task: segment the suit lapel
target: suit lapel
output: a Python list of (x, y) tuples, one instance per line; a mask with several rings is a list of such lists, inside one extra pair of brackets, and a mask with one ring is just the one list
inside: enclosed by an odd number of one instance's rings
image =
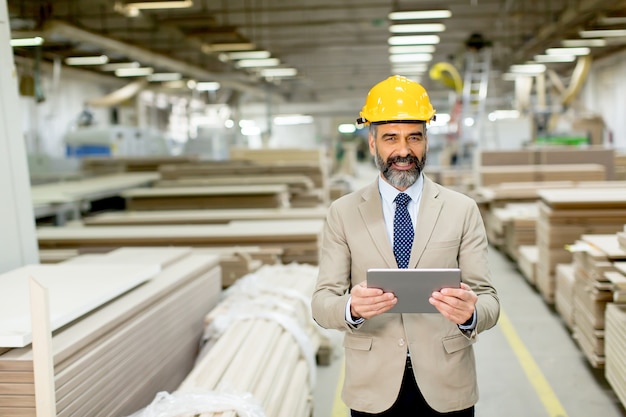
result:
[(419, 261), (431, 236), (440, 213), (442, 206), (442, 201), (437, 198), (439, 192), (435, 184), (428, 177), (424, 176), (424, 187), (419, 210), (414, 242), (409, 263), (409, 268), (416, 268)]
[(396, 268), (397, 266), (391, 245), (388, 237), (382, 212), (382, 206), (380, 194), (378, 188), (378, 177), (371, 186), (365, 188), (362, 194), (363, 199), (358, 208), (369, 234), (377, 249), (387, 263), (389, 268)]

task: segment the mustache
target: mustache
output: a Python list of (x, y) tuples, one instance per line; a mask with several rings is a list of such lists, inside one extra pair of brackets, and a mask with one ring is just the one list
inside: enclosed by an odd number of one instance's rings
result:
[(390, 165), (394, 163), (413, 163), (417, 165), (421, 162), (420, 161), (416, 156), (412, 155), (408, 155), (403, 157), (397, 156), (388, 158), (387, 160), (387, 164)]

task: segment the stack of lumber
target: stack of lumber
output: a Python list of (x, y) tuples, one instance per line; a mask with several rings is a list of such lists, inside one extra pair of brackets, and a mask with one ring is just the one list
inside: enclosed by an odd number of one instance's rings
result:
[(166, 164), (188, 163), (199, 160), (198, 156), (192, 155), (181, 155), (177, 156), (152, 156), (134, 157), (130, 156), (94, 157), (85, 157), (81, 158), (81, 167), (82, 171), (95, 175), (126, 172), (157, 172), (160, 166)]
[(83, 224), (90, 226), (136, 225), (208, 224), (226, 224), (232, 221), (251, 220), (277, 220), (318, 219), (322, 220), (326, 217), (327, 209), (322, 207), (314, 208), (282, 208), (222, 210), (218, 209), (206, 210), (168, 210), (136, 211), (124, 211), (100, 213), (83, 218)]
[(494, 166), (483, 166), (479, 168), (479, 185), (486, 186), (507, 182), (532, 182), (555, 181), (603, 181), (606, 177), (604, 165), (585, 163), (576, 165), (564, 164), (538, 165), (516, 165)]
[[(617, 271), (607, 272), (605, 274), (606, 279), (612, 283), (613, 298), (613, 302), (620, 303), (626, 303), (626, 262), (619, 261), (612, 263), (616, 270)], [(622, 250), (626, 251), (626, 246), (622, 246)]]
[(311, 179), (303, 175), (287, 175), (283, 176), (277, 175), (265, 175), (243, 176), (240, 175), (236, 176), (224, 176), (212, 178), (186, 178), (175, 180), (164, 180), (158, 181), (153, 185), (156, 187), (204, 187), (208, 186), (259, 185), (287, 185), (290, 194), (297, 194), (314, 188), (314, 184)]
[(201, 161), (194, 163), (174, 165), (164, 165), (160, 167), (159, 172), (164, 181), (195, 179), (207, 179), (241, 176), (245, 177), (258, 176), (306, 176), (313, 184), (313, 189), (294, 191), (291, 195), (291, 205), (295, 207), (327, 205), (329, 198), (329, 175), (326, 166), (320, 161), (301, 161), (289, 159), (272, 162), (258, 162), (246, 160), (233, 160), (217, 162), (213, 161)]
[(126, 209), (131, 210), (174, 210), (197, 209), (229, 209), (270, 208), (289, 208), (289, 193), (286, 185), (281, 185), (249, 185), (178, 187), (137, 188), (125, 191), (120, 195), (126, 199)]
[(605, 376), (622, 405), (626, 407), (626, 349), (623, 348), (626, 346), (626, 304), (621, 304), (611, 303), (607, 305), (606, 314), (606, 328), (605, 332), (606, 336), (605, 345), (606, 360), (605, 367)]
[(181, 246), (204, 247), (243, 246), (258, 246), (262, 248), (280, 248), (283, 252), (280, 260), (285, 264), (293, 262), (317, 264), (319, 255), (319, 244), (324, 220), (304, 220), (233, 221), (227, 224), (193, 225), (116, 226), (102, 227), (41, 227), (37, 229), (37, 236), (40, 249), (77, 249), (83, 253), (106, 252), (120, 247), (133, 246)]
[[(125, 275), (120, 271), (113, 273), (105, 268), (130, 269), (153, 269), (157, 272), (144, 283), (103, 304), (93, 304), (91, 309), (54, 332), (51, 345), (54, 374), (53, 381), (42, 381), (32, 370), (41, 364), (34, 364), (32, 346), (11, 348), (0, 356), (0, 416), (35, 416), (35, 384), (54, 384), (57, 416), (114, 416), (126, 415), (149, 403), (158, 391), (175, 389), (193, 367), (202, 335), (202, 324), (205, 316), (217, 304), (221, 290), (218, 260), (216, 256), (193, 255), (189, 249), (159, 248), (150, 250), (138, 249), (122, 250), (110, 255), (90, 256), (86, 259), (76, 258), (72, 263), (38, 266), (60, 271), (66, 280), (74, 278), (73, 285), (56, 288), (59, 284), (47, 279), (44, 271), (33, 274), (50, 288), (50, 317), (54, 320), (60, 308), (98, 296), (102, 292), (82, 283), (86, 281), (101, 284)], [(65, 294), (61, 304), (55, 302), (54, 293), (60, 290)]]
[(501, 166), (522, 165), (544, 165), (567, 164), (579, 165), (582, 164), (601, 164), (605, 169), (607, 180), (613, 180), (614, 164), (614, 150), (599, 146), (571, 147), (573, 146), (549, 146), (547, 147), (534, 147), (510, 151), (501, 151), (497, 150), (487, 151), (482, 151), (480, 157), (480, 162), (482, 166), (492, 166), (497, 165)]
[(595, 367), (603, 367), (605, 360), (604, 338), (606, 304), (613, 301), (613, 285), (606, 277), (605, 273), (617, 271), (613, 262), (620, 260), (626, 260), (626, 252), (619, 247), (615, 234), (599, 235), (589, 234), (591, 235), (582, 235), (576, 247), (584, 247), (574, 252), (575, 281), (574, 298), (574, 336), (591, 365)]
[[(193, 413), (167, 413), (167, 417), (199, 416), (204, 417), (250, 415), (239, 413), (235, 403), (230, 407), (223, 406), (224, 414), (217, 412), (213, 404), (226, 404), (234, 396), (240, 397), (231, 402), (257, 405), (267, 417), (310, 417), (312, 413), (311, 397), (316, 375), (315, 352), (320, 343), (319, 327), (312, 320), (309, 306), (318, 270), (310, 265), (287, 265), (265, 266), (255, 273), (244, 277), (226, 291), (221, 302), (206, 317), (205, 345), (195, 367), (178, 388), (177, 392), (168, 397), (168, 407), (184, 410), (194, 402)], [(157, 398), (150, 407), (153, 414), (159, 407), (161, 399)], [(132, 417), (153, 416), (146, 409)], [(204, 408), (199, 404), (204, 398)]]
[(622, 181), (626, 180), (626, 152), (616, 152), (614, 160), (615, 168), (615, 180), (622, 180)]
[(518, 248), (518, 254), (517, 263), (521, 273), (528, 282), (534, 285), (536, 284), (537, 268), (538, 261), (539, 255), (538, 249), (536, 245), (523, 245)]
[(580, 238), (584, 234), (600, 234), (615, 233), (621, 229), (626, 221), (626, 189), (620, 188), (575, 188), (570, 189), (540, 190), (539, 215), (537, 222), (536, 238), (539, 255), (536, 280), (537, 287), (544, 298), (550, 304), (554, 303), (555, 280), (555, 270), (557, 263), (571, 263), (573, 255), (564, 248)]
[(501, 208), (492, 208), (487, 215), (485, 221), (485, 225), (489, 242), (493, 245), (505, 251), (511, 257), (516, 260), (518, 256), (517, 251), (518, 246), (523, 245), (531, 245), (535, 243), (535, 225), (538, 214), (538, 208), (536, 203), (533, 202), (529, 203), (509, 203)]
[(561, 317), (566, 326), (570, 331), (574, 331), (575, 315), (575, 303), (576, 269), (575, 264), (557, 264), (556, 271), (555, 309)]

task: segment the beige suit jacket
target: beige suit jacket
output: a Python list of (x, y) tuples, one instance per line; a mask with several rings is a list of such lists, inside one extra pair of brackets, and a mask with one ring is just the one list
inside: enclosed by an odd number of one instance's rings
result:
[(468, 335), (440, 314), (381, 314), (356, 327), (345, 322), (345, 311), (350, 289), (366, 279), (366, 271), (370, 268), (396, 268), (397, 266), (385, 227), (378, 180), (369, 186), (338, 199), (330, 206), (323, 233), (318, 280), (312, 301), (313, 317), (320, 326), (346, 331), (344, 341), (346, 367), (342, 399), (348, 407), (362, 412), (379, 413), (391, 407), (398, 395), (405, 367), (407, 348), (411, 354), (414, 376), (428, 404), (439, 412), (448, 412), (468, 408), (476, 403), (478, 396), (474, 353), (472, 347), (478, 333), (494, 326), (499, 315), (499, 300), (490, 280), (487, 258), (488, 245), (483, 223), (476, 203), (466, 195), (444, 188), (425, 177), (409, 268), (434, 268), (459, 267), (462, 272), (462, 281), (468, 284), (478, 296), (476, 308), (478, 322), (475, 331)]

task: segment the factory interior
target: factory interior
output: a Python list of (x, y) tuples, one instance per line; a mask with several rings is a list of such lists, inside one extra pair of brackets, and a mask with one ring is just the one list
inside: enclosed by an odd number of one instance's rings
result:
[(396, 76), (422, 85), (436, 113), (427, 125), (427, 161), (422, 174), (434, 183), (474, 200), (488, 241), (488, 274), (501, 302), (497, 325), (475, 336), (473, 346), (478, 386), (477, 417), (626, 417), (626, 0), (163, 0), (0, 0), (0, 165), (0, 312), (0, 417), (347, 417), (345, 332), (321, 327), (311, 312), (333, 206), (383, 178), (371, 151), (369, 122), (361, 119), (371, 87)]

